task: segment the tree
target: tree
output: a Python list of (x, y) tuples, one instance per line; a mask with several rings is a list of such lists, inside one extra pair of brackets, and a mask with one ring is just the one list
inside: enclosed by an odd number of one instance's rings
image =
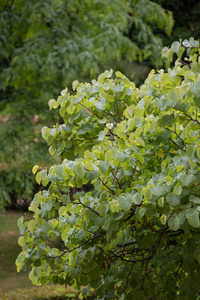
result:
[(33, 268), (29, 276), (33, 284), (39, 285), (49, 283), (68, 284), (77, 288), (84, 286), (80, 294), (81, 298), (86, 297), (94, 290), (95, 299), (158, 299), (195, 299), (200, 293), (198, 282), (200, 277), (199, 215), (200, 207), (200, 147), (199, 136), (200, 114), (200, 79), (199, 42), (192, 39), (181, 42), (174, 42), (171, 47), (163, 49), (163, 56), (170, 60), (177, 55), (177, 59), (168, 72), (152, 70), (143, 85), (139, 88), (120, 72), (106, 71), (90, 83), (73, 82), (73, 93), (66, 88), (56, 100), (50, 99), (49, 104), (50, 108), (58, 109), (63, 120), (62, 124), (56, 124), (53, 128), (43, 127), (42, 135), (49, 145), (50, 154), (56, 153), (62, 156), (63, 162), (48, 169), (40, 169), (37, 165), (32, 168), (37, 181), (48, 188), (36, 194), (29, 209), (33, 212), (33, 220), (27, 221), (22, 217), (17, 221), (21, 234), (19, 241), (22, 250), (16, 261), (18, 272), (28, 264)]
[(173, 15), (174, 20), (174, 24), (173, 31), (167, 38), (163, 36), (164, 42), (164, 44), (171, 44), (172, 42), (180, 37), (183, 39), (189, 39), (192, 35), (194, 39), (198, 39), (199, 37), (199, 33), (200, 27), (199, 23), (200, 11), (200, 3), (197, 1), (193, 0), (189, 1), (189, 2), (185, 0), (177, 2), (168, 0), (153, 0), (158, 4), (160, 4), (163, 8), (171, 11)]
[[(89, 80), (93, 78), (110, 63), (124, 57), (130, 61), (144, 58), (157, 59), (154, 51), (150, 51), (161, 45), (161, 40), (151, 32), (152, 26), (157, 26), (169, 34), (173, 24), (171, 15), (167, 13), (158, 4), (157, 6), (150, 1), (146, 1), (145, 10), (141, 5), (144, 1), (115, 0), (111, 1), (100, 0), (96, 1), (91, 0), (87, 1), (74, 0), (62, 1), (55, 0), (41, 1), (12, 0), (14, 1), (2, 0), (0, 6), (0, 107), (1, 111), (0, 122), (0, 142), (1, 146), (0, 153), (1, 176), (0, 195), (0, 209), (13, 200), (14, 202), (24, 194), (23, 198), (30, 198), (34, 189), (34, 179), (30, 172), (31, 166), (37, 163), (41, 164), (46, 151), (46, 147), (39, 134), (40, 128), (44, 126), (44, 121), (54, 125), (57, 115), (49, 115), (46, 103), (49, 99), (58, 95), (59, 91), (75, 79), (84, 80)], [(148, 15), (153, 4), (156, 8), (153, 23), (149, 21)], [(131, 39), (127, 36), (131, 25), (133, 29)], [(159, 13), (163, 17), (159, 19)]]

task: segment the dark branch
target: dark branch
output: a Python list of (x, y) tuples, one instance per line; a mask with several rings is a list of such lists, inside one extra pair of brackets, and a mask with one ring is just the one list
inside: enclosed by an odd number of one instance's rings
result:
[(106, 187), (113, 195), (115, 195), (114, 191), (104, 183), (102, 179), (99, 177), (98, 179), (101, 181), (102, 185)]
[(183, 151), (186, 152), (186, 150), (185, 150), (180, 146), (172, 139), (170, 138), (171, 141), (179, 148)]

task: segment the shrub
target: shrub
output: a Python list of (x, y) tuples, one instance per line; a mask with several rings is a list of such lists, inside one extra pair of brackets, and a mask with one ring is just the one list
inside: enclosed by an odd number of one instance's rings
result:
[[(73, 91), (63, 90), (57, 100), (49, 100), (50, 109), (58, 108), (64, 123), (51, 128), (45, 127), (41, 131), (49, 146), (49, 152), (59, 154), (63, 160), (61, 164), (52, 166), (49, 170), (40, 170), (38, 166), (33, 167), (37, 182), (45, 186), (49, 185), (47, 189), (36, 194), (29, 209), (34, 213), (34, 218), (28, 222), (23, 222), (23, 217), (17, 221), (22, 235), (19, 240), (22, 250), (16, 261), (18, 272), (28, 263), (33, 267), (29, 277), (36, 286), (50, 282), (70, 285), (77, 288), (84, 286), (80, 294), (80, 298), (86, 297), (94, 289), (96, 299), (195, 299), (200, 293), (198, 283), (200, 276), (200, 237), (199, 233), (200, 189), (200, 144), (199, 137), (200, 115), (200, 71), (199, 42), (191, 38), (190, 41), (174, 42), (170, 48), (163, 48), (163, 56), (171, 60), (178, 56), (173, 66), (168, 72), (152, 70), (143, 85), (139, 89), (122, 74), (117, 71), (114, 77), (111, 71), (106, 71), (90, 83), (73, 82)], [(55, 242), (58, 237), (63, 241), (60, 245)]]

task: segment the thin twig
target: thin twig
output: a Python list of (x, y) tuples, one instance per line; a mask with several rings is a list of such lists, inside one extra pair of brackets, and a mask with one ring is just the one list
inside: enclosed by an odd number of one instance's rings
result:
[(186, 152), (186, 150), (185, 150), (177, 144), (174, 140), (170, 138), (171, 141), (179, 148), (183, 151)]
[(183, 144), (185, 148), (186, 146), (186, 145), (184, 141), (177, 133), (176, 128), (176, 124), (175, 126), (175, 130), (172, 130), (168, 128), (167, 129), (176, 134), (176, 135), (180, 140)]
[(63, 252), (61, 255), (56, 256), (52, 257), (53, 256), (48, 256), (46, 257), (54, 259), (62, 257), (64, 254), (73, 252), (74, 250), (79, 249), (87, 243), (99, 237), (104, 235), (104, 233), (102, 233), (100, 234), (88, 239), (84, 242), (78, 246), (73, 248), (74, 249), (68, 250), (59, 250)]
[(195, 122), (200, 125), (200, 122), (199, 121), (192, 118), (191, 116), (186, 113), (182, 111), (190, 120)]
[(101, 215), (96, 211), (91, 208), (92, 207), (87, 206), (83, 203), (80, 201), (80, 198), (79, 200), (79, 204), (80, 204), (86, 208), (91, 210), (91, 211), (99, 216)]
[(98, 179), (101, 181), (102, 185), (103, 185), (114, 195), (115, 195), (114, 191), (104, 183), (102, 179), (99, 177)]
[(118, 116), (118, 122), (122, 121), (121, 120), (119, 112), (118, 101), (117, 96), (117, 92), (116, 94), (116, 105)]

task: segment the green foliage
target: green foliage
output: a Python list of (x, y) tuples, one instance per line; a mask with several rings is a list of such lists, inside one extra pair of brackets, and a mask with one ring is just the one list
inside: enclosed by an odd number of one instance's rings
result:
[(130, 39), (134, 42), (136, 49), (140, 50), (139, 55), (140, 61), (145, 60), (147, 64), (155, 66), (157, 69), (163, 65), (163, 61), (158, 53), (160, 53), (163, 47), (163, 39), (167, 39), (170, 35), (172, 33), (172, 29), (174, 22), (171, 11), (163, 8), (158, 4), (154, 1), (144, 0), (130, 0), (129, 3), (132, 8), (130, 20), (128, 35)]
[(190, 36), (192, 36), (196, 39), (200, 38), (199, 37), (200, 23), (199, 25), (200, 11), (200, 5), (199, 1), (194, 0), (190, 0), (189, 2), (186, 0), (179, 1), (163, 0), (154, 0), (154, 2), (155, 2), (162, 6), (163, 8), (171, 11), (173, 15), (174, 21), (174, 25), (173, 30), (170, 36), (166, 37), (168, 38), (164, 37), (164, 44), (171, 44), (171, 42), (181, 37), (183, 39), (189, 39)]
[[(51, 108), (58, 108), (64, 122), (52, 128), (44, 127), (42, 133), (49, 146), (49, 151), (62, 156), (62, 163), (41, 171), (36, 165), (33, 170), (37, 181), (45, 185), (49, 182), (49, 188), (36, 194), (29, 209), (34, 213), (34, 219), (28, 222), (20, 218), (18, 224), (21, 234), (19, 240), (22, 250), (16, 261), (18, 272), (28, 264), (33, 267), (29, 277), (34, 284), (41, 285), (50, 282), (70, 285), (77, 288), (84, 286), (79, 297), (85, 297), (94, 289), (96, 299), (194, 299), (200, 293), (198, 283), (200, 276), (199, 260), (200, 248), (199, 244), (200, 178), (200, 144), (199, 140), (200, 108), (199, 100), (200, 78), (199, 42), (191, 38), (189, 41), (175, 42), (170, 49), (163, 49), (163, 55), (170, 59), (167, 52), (171, 51), (176, 55), (183, 47), (184, 61), (179, 57), (172, 68), (156, 72), (152, 70), (142, 86), (138, 88), (120, 72), (106, 71), (90, 83), (73, 83), (74, 93), (65, 88), (57, 100), (49, 102)], [(57, 243), (56, 239), (61, 239), (62, 243)]]
[[(33, 176), (29, 173), (32, 165), (42, 163), (43, 158), (46, 154), (46, 147), (37, 132), (44, 123), (53, 124), (52, 119), (57, 118), (56, 114), (49, 115), (46, 103), (48, 99), (56, 96), (63, 87), (70, 84), (74, 79), (89, 80), (93, 78), (108, 65), (123, 57), (129, 61), (147, 59), (157, 61), (158, 56), (155, 52), (161, 45), (161, 40), (151, 29), (156, 26), (169, 35), (173, 23), (171, 16), (158, 5), (154, 4), (150, 1), (115, 0), (111, 2), (106, 0), (90, 1), (72, 0), (64, 1), (51, 0), (45, 1), (23, 0), (3, 1), (0, 5), (0, 106), (1, 113), (0, 120), (0, 164), (1, 168), (0, 209), (12, 201), (16, 202), (22, 196), (26, 199), (30, 198), (35, 189)], [(154, 20), (150, 20), (149, 14), (155, 6)]]

